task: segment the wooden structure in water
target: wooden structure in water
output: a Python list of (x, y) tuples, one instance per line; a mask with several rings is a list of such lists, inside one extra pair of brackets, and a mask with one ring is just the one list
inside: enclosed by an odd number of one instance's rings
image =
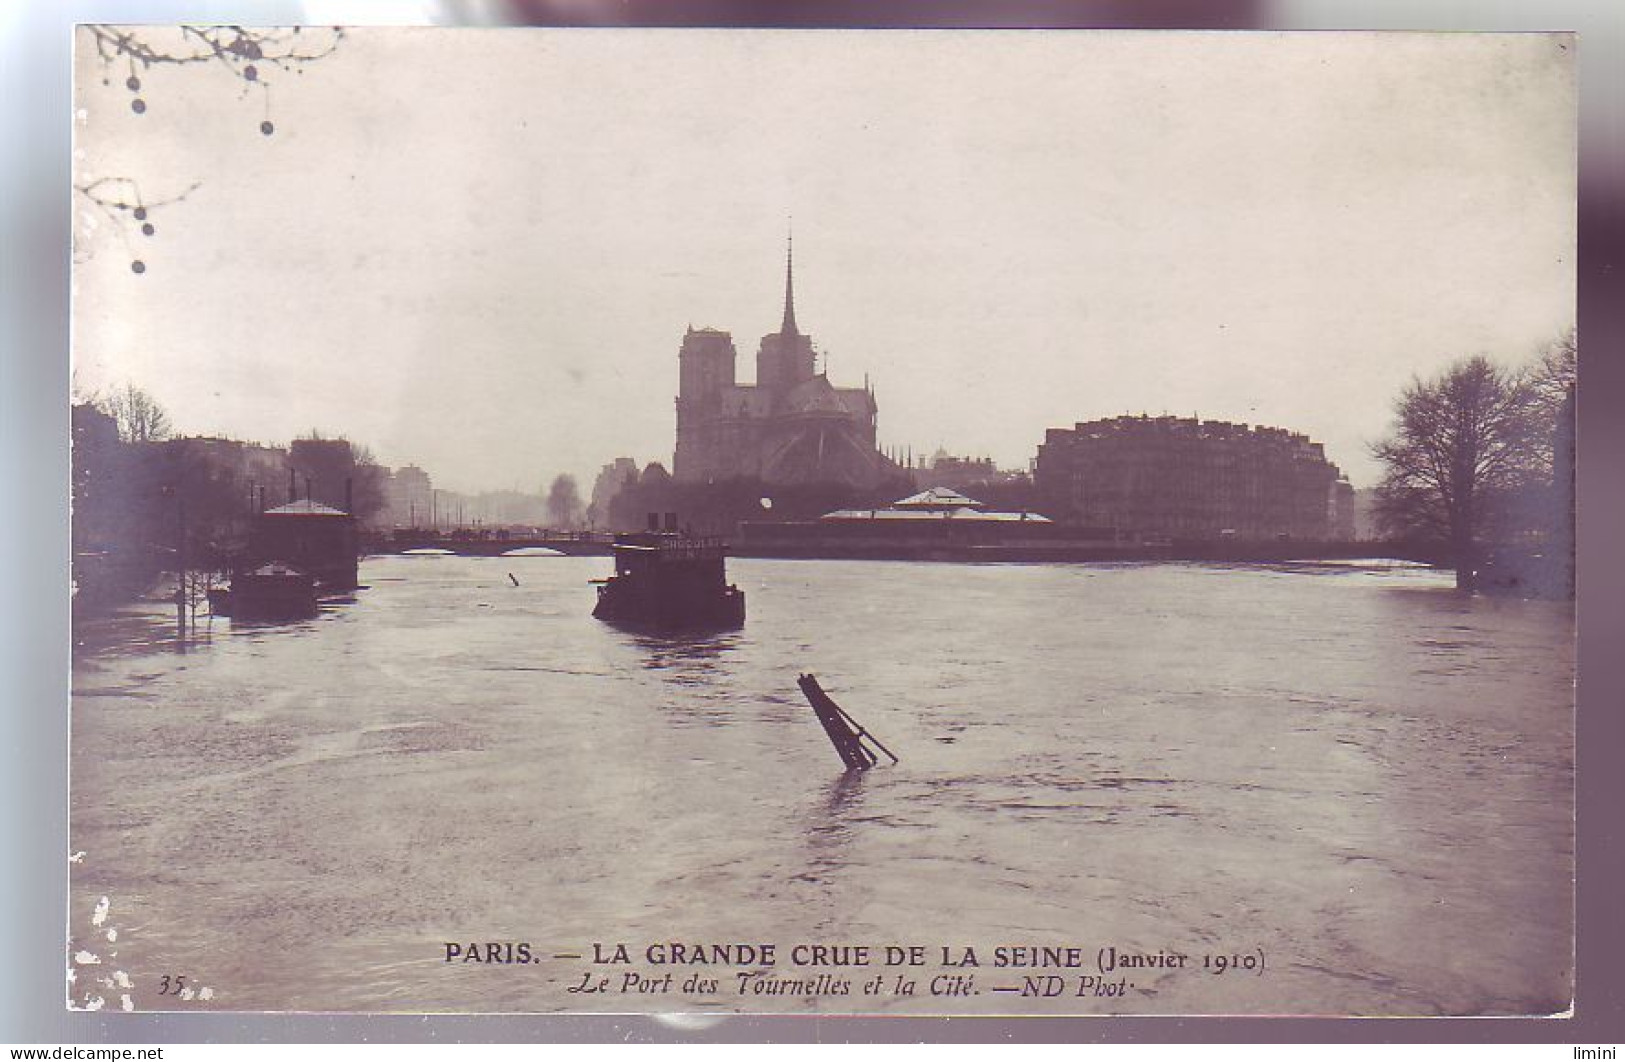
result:
[(798, 676), (799, 685), (848, 771), (869, 769), (878, 763), (877, 752), (886, 755), (894, 765), (899, 759), (853, 718), (823, 690), (812, 673)]

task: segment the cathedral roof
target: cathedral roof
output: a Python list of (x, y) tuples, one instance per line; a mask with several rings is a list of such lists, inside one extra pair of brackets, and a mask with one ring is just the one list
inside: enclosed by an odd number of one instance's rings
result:
[(838, 388), (830, 384), (826, 377), (819, 376), (796, 385), (788, 394), (785, 405), (775, 412), (772, 406), (772, 396), (767, 390), (753, 385), (737, 385), (720, 389), (718, 409), (722, 417), (768, 417), (777, 412), (787, 414), (824, 414), (863, 418), (874, 412), (873, 397), (864, 388)]
[(845, 414), (849, 412), (836, 390), (824, 376), (816, 376), (795, 386), (788, 395), (787, 407), (790, 412), (799, 413), (832, 413)]
[(830, 383), (827, 376), (819, 375), (795, 385), (787, 397), (787, 411), (794, 413), (827, 413), (851, 416), (865, 416), (873, 411), (873, 402), (869, 392), (861, 388), (837, 388)]

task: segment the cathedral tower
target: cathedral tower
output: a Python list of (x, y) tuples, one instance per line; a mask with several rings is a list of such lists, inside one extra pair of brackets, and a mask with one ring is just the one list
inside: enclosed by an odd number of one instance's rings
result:
[(902, 470), (878, 452), (875, 445), (876, 405), (868, 386), (839, 388), (816, 369), (812, 339), (800, 331), (795, 315), (793, 245), (787, 245), (783, 313), (779, 329), (761, 338), (754, 385), (740, 385), (735, 379), (737, 351), (727, 331), (688, 328), (679, 351), (679, 384), (676, 402), (676, 444), (672, 470), (675, 480), (691, 483), (746, 481), (763, 485), (818, 484), (866, 490), (887, 479), (902, 475)]
[(713, 473), (715, 443), (712, 428), (722, 411), (723, 394), (735, 387), (737, 353), (729, 333), (709, 328), (695, 329), (691, 326), (686, 332), (679, 354), (680, 369), (679, 392), (676, 402), (677, 427), (673, 474), (679, 478), (705, 478)]
[(785, 397), (797, 385), (813, 378), (815, 374), (815, 357), (810, 336), (800, 334), (795, 319), (793, 296), (793, 240), (787, 246), (784, 312), (780, 330), (763, 337), (758, 350), (756, 384), (770, 396), (770, 404), (775, 409), (783, 406)]

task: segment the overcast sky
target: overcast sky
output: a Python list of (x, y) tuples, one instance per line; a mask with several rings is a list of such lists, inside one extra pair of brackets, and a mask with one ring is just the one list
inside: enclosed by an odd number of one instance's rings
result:
[(616, 455), (671, 464), (678, 347), (689, 323), (731, 330), (748, 382), (758, 339), (780, 322), (786, 218), (795, 219), (797, 316), (839, 385), (875, 384), (882, 443), (992, 457), (1003, 467), (1026, 467), (1048, 427), (1142, 410), (1284, 426), (1313, 436), (1360, 487), (1376, 476), (1365, 445), (1383, 432), (1399, 389), (1468, 353), (1522, 362), (1574, 323), (1573, 44), (1561, 36), (359, 29), (299, 76), (270, 70), (271, 99), (211, 64), (140, 71), (145, 114), (133, 113), (125, 70), (80, 47), (76, 178), (133, 177), (149, 201), (197, 189), (153, 214), (148, 238), (78, 198), (73, 356), (81, 389), (133, 382), (158, 398), (181, 431), (282, 443), (313, 428), (366, 443), (385, 465), (420, 464), (446, 489), (538, 489), (560, 471), (586, 480)]

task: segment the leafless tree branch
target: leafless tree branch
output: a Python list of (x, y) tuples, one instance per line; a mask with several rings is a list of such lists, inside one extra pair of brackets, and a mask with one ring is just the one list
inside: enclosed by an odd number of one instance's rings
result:
[(103, 63), (109, 65), (122, 59), (145, 68), (168, 65), (180, 66), (216, 62), (244, 81), (257, 81), (261, 62), (283, 71), (324, 58), (335, 51), (346, 34), (341, 27), (311, 31), (304, 28), (267, 29), (238, 26), (179, 26), (175, 47), (155, 43), (150, 28), (95, 24), (87, 26)]

